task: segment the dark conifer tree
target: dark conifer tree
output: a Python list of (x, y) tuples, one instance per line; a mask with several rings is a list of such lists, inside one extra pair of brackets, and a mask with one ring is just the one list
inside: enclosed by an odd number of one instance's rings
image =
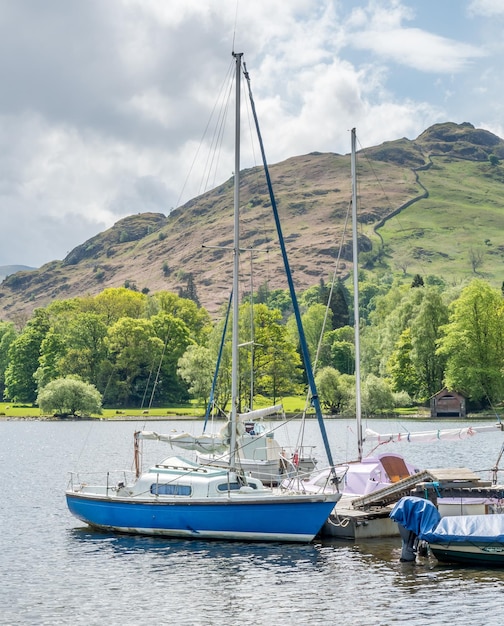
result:
[(424, 285), (424, 281), (421, 275), (420, 274), (416, 274), (413, 279), (411, 286), (413, 288), (419, 287), (423, 287)]
[(192, 273), (188, 273), (186, 277), (186, 289), (179, 288), (179, 297), (191, 300), (196, 303), (199, 308), (200, 302), (197, 293), (196, 287)]
[[(348, 325), (350, 317), (348, 303), (349, 294), (342, 280), (338, 278), (337, 282), (333, 289), (329, 306), (332, 312), (332, 330)], [(327, 306), (330, 293), (330, 287), (325, 283), (323, 279), (320, 279), (319, 288), (319, 302)]]

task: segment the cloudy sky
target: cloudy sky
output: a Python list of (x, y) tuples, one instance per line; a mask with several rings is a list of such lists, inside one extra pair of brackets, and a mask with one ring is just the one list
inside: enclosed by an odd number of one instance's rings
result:
[[(211, 136), (205, 133), (232, 62), (231, 51), (243, 52), (250, 76), (269, 163), (313, 151), (349, 152), (349, 129), (356, 126), (361, 148), (405, 136), (413, 140), (430, 125), (441, 121), (468, 122), (504, 137), (504, 1), (493, 0), (0, 0), (0, 265), (21, 264), (37, 267), (53, 259), (62, 259), (70, 250), (127, 215), (147, 211), (164, 213), (231, 176), (233, 167), (230, 144), (223, 142), (212, 176), (204, 175), (196, 157), (207, 154)], [(258, 164), (249, 150), (244, 149), (242, 167)]]

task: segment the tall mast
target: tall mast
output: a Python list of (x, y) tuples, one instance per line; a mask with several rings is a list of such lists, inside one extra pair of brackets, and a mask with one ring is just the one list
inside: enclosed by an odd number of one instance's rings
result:
[(233, 53), (235, 60), (235, 149), (234, 180), (234, 241), (233, 250), (234, 256), (233, 279), (232, 350), (232, 369), (231, 410), (230, 460), (230, 468), (235, 467), (236, 443), (236, 431), (238, 415), (238, 358), (239, 302), (239, 256), (240, 252), (239, 239), (239, 204), (240, 198), (239, 194), (240, 178), (240, 99), (241, 93), (240, 86), (242, 53)]
[(254, 357), (255, 339), (254, 318), (253, 277), (253, 249), (250, 249), (250, 323), (251, 329), (250, 360), (251, 364), (250, 377), (250, 401), (249, 406), (251, 412), (253, 410), (254, 400)]
[(356, 131), (354, 127), (351, 131), (351, 167), (352, 189), (352, 230), (353, 252), (353, 284), (354, 306), (354, 325), (355, 347), (355, 370), (356, 392), (356, 420), (358, 452), (358, 460), (361, 461), (363, 456), (363, 442), (361, 412), (361, 386), (360, 363), (360, 327), (359, 304), (358, 277), (358, 249), (357, 226), (357, 195), (356, 172)]

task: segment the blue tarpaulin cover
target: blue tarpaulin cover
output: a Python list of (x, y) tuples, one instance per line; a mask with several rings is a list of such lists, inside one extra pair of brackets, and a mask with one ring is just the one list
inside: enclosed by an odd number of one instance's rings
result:
[(401, 498), (397, 503), (390, 514), (391, 519), (400, 524), (408, 530), (413, 532), (419, 537), (426, 532), (432, 531), (440, 521), (441, 517), (437, 509), (433, 503), (427, 500), (417, 497), (410, 496)]
[(401, 499), (395, 506), (390, 515), (392, 519), (414, 533), (422, 540), (432, 543), (463, 542), (469, 541), (480, 542), (504, 542), (504, 514), (449, 516), (441, 518), (437, 509), (433, 503), (418, 497), (409, 496)]

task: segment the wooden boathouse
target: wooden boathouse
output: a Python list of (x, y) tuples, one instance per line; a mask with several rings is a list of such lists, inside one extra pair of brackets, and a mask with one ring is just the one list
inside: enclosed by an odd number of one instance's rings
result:
[(457, 417), (464, 418), (466, 417), (466, 401), (463, 395), (455, 391), (450, 391), (446, 388), (444, 388), (430, 398), (430, 404), (431, 418)]

